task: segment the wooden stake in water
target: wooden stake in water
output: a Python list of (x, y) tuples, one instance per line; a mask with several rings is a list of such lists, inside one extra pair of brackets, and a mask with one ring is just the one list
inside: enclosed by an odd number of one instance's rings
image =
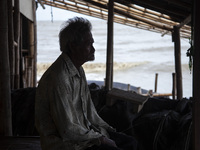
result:
[(155, 87), (154, 91), (156, 94), (157, 90), (157, 85), (158, 77), (158, 73), (156, 73), (155, 76)]

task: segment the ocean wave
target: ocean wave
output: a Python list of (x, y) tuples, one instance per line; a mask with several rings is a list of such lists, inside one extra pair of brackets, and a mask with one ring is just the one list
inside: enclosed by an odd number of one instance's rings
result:
[[(114, 71), (119, 71), (124, 70), (135, 67), (141, 65), (148, 63), (149, 62), (146, 61), (142, 62), (114, 62), (113, 67)], [(106, 71), (106, 63), (85, 63), (83, 66), (84, 69), (86, 73), (97, 72), (102, 72)], [(52, 63), (38, 63), (37, 66), (37, 74), (40, 76), (48, 69), (51, 64)]]
[[(113, 67), (114, 71), (117, 71), (124, 70), (135, 67), (141, 65), (148, 63), (149, 62), (143, 61), (145, 62), (114, 62)], [(86, 72), (90, 73), (91, 72), (99, 72), (106, 71), (106, 63), (87, 63), (83, 65), (83, 67), (85, 71)]]

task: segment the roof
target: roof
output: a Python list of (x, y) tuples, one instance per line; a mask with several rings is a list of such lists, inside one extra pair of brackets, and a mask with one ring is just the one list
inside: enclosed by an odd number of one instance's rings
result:
[[(180, 36), (186, 38), (191, 37), (191, 24), (192, 0), (114, 0), (114, 22), (134, 27), (160, 33), (163, 35), (168, 34), (172, 34), (174, 26), (180, 26)], [(107, 20), (108, 16), (108, 4), (109, 0), (37, 0), (44, 4), (49, 5), (55, 7), (71, 11), (91, 16)]]

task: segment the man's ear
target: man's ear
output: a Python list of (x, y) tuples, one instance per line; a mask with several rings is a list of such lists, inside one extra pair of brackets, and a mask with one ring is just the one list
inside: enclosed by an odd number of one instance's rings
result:
[(80, 46), (74, 42), (71, 42), (69, 45), (70, 49), (73, 51), (74, 51)]
[(71, 50), (74, 49), (74, 45), (75, 47), (74, 43), (70, 42), (69, 45), (69, 47)]

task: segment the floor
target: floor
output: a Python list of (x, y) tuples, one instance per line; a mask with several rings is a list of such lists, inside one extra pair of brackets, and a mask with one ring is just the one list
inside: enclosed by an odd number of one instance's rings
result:
[(0, 136), (0, 150), (41, 150), (40, 144), (40, 140), (39, 137), (12, 137), (4, 136)]

